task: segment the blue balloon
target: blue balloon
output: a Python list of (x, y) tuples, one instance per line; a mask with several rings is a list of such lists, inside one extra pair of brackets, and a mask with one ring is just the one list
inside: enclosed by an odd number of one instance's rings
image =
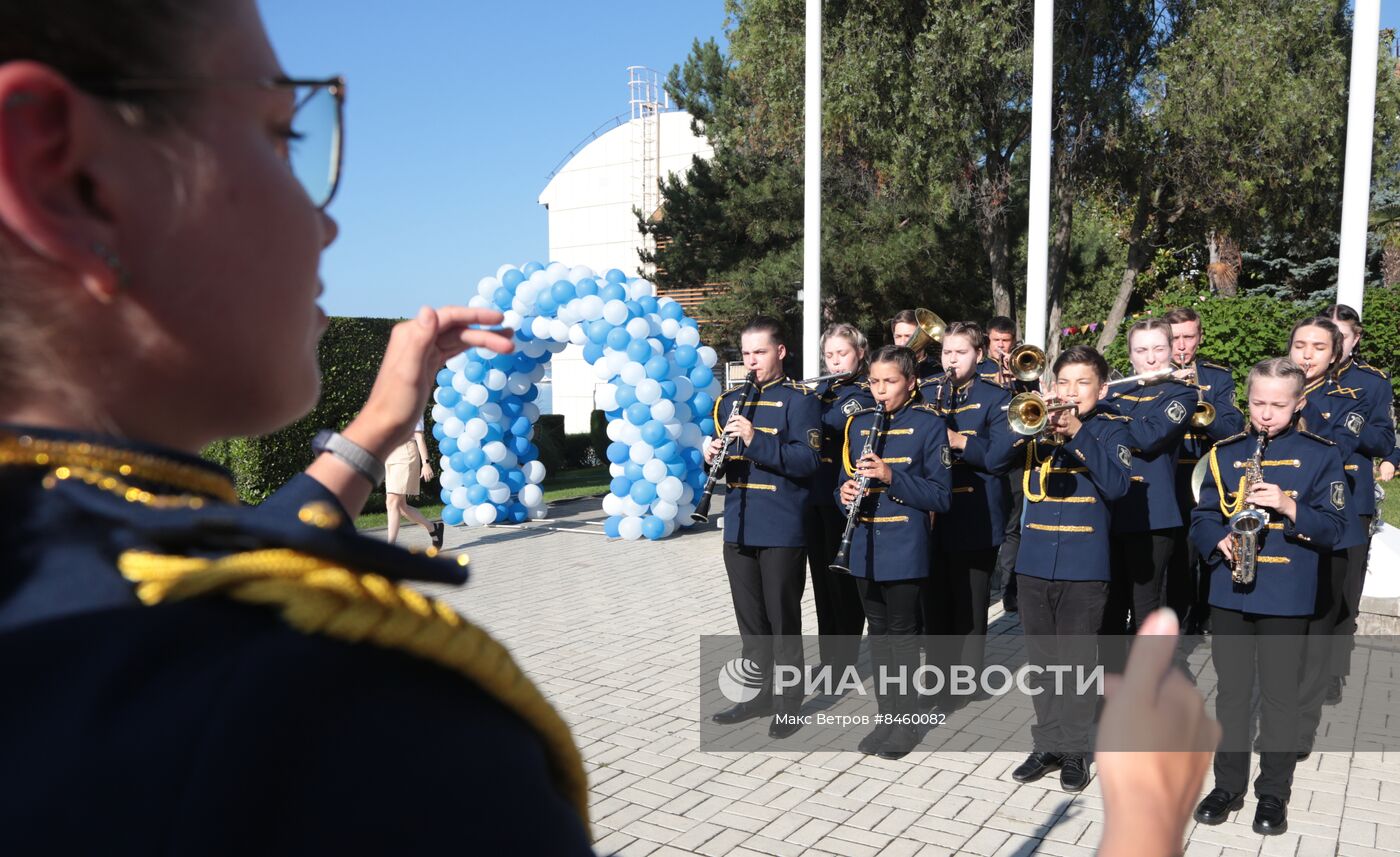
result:
[(522, 438), (527, 435), (531, 427), (528, 419), (524, 416), (520, 416), (513, 421), (510, 426), (511, 433), (518, 438)]
[(518, 352), (513, 355), (509, 355), (510, 359), (507, 365), (511, 368), (504, 368), (503, 371), (512, 372), (530, 373), (535, 368), (536, 362), (527, 355), (522, 352)]
[(680, 321), (684, 316), (684, 308), (678, 303), (673, 301), (668, 303), (661, 307), (659, 313), (663, 320), (673, 320)]
[[(614, 515), (608, 517), (605, 522), (605, 535), (610, 538), (620, 538), (619, 526), (621, 520), (621, 516)], [(444, 514), (444, 520), (447, 518)]]
[(606, 302), (614, 300), (625, 301), (627, 298), (627, 292), (625, 288), (618, 284), (610, 282), (599, 291), (599, 296)]
[(710, 385), (715, 378), (711, 369), (700, 365), (691, 370), (689, 377), (695, 387), (702, 390)]
[(708, 415), (712, 414), (715, 402), (713, 397), (709, 393), (702, 391), (698, 391), (691, 399), (690, 404), (693, 410), (697, 414), (701, 414)]
[(526, 446), (525, 452), (518, 454), (520, 461), (525, 462), (537, 460), (539, 456), (539, 448), (530, 441)]
[(627, 282), (627, 277), (625, 273), (618, 269), (614, 268), (606, 272), (605, 278), (608, 283), (620, 284)]
[(666, 440), (659, 445), (655, 445), (655, 457), (669, 463), (674, 460), (680, 453), (680, 447), (673, 441)]
[(482, 443), (504, 440), (504, 430), (499, 424), (490, 424), (487, 429), (487, 433)]
[(648, 378), (659, 381), (664, 381), (668, 376), (670, 369), (668, 362), (665, 357), (658, 355), (654, 355), (645, 362), (645, 371)]
[(631, 361), (644, 364), (652, 357), (653, 351), (649, 343), (644, 339), (634, 339), (628, 345), (626, 349), (627, 356)]
[(461, 472), (462, 486), (467, 487), (477, 484), (475, 468)]
[(513, 300), (513, 296), (510, 290), (502, 287), (496, 289), (493, 295), (493, 300), (496, 305), (503, 309), (507, 309), (511, 307)]
[(613, 478), (610, 482), (610, 492), (614, 495), (621, 497), (625, 497), (629, 495), (631, 489), (632, 481), (623, 476), (619, 476)]
[(629, 451), (627, 445), (620, 442), (614, 442), (609, 444), (606, 451), (606, 456), (609, 462), (615, 464), (624, 464), (629, 458)]
[(606, 344), (608, 335), (612, 329), (612, 325), (604, 319), (600, 318), (587, 323), (586, 328), (586, 332), (590, 342), (600, 345)]
[(654, 447), (665, 442), (667, 435), (664, 424), (656, 420), (649, 420), (641, 427), (641, 436), (643, 441)]
[(509, 519), (514, 523), (522, 523), (529, 519), (529, 515), (528, 510), (521, 504), (517, 502), (511, 504), (509, 508)]
[(432, 429), (432, 433), (435, 439), (441, 441), (446, 438), (443, 428), (440, 424), (435, 424)]
[[(526, 279), (528, 275), (542, 268), (536, 263), (530, 263), (525, 266), (526, 270), (522, 273), (521, 270), (512, 268), (508, 270), (501, 276), (500, 281), (503, 286), (507, 288), (513, 289)], [(530, 271), (532, 265), (536, 267)]]
[(468, 401), (462, 400), (453, 409), (456, 416), (464, 422), (479, 416), (479, 409)]
[(647, 515), (642, 522), (642, 530), (643, 536), (649, 540), (660, 540), (665, 534), (665, 523), (659, 518), (654, 515)]
[(610, 422), (623, 418), (623, 410), (620, 408), (616, 408), (605, 412), (606, 419)]
[(525, 477), (522, 471), (518, 469), (511, 469), (505, 473), (505, 481), (513, 493), (517, 493), (523, 488), (526, 483)]
[(478, 447), (471, 448), (462, 453), (465, 461), (465, 466), (457, 469), (462, 470), (467, 470), (469, 469), (473, 471), (482, 466), (486, 463), (486, 458), (484, 452)]
[[(442, 504), (446, 507), (451, 507), (451, 494), (452, 492), (444, 488), (440, 492), (440, 499)], [(446, 509), (444, 509), (444, 521), (446, 518)]]
[(623, 326), (616, 326), (611, 329), (607, 335), (606, 342), (607, 347), (613, 351), (623, 351), (627, 350), (631, 339), (630, 335)]
[(683, 457), (691, 467), (693, 469), (699, 469), (703, 467), (704, 462), (703, 453), (700, 449), (688, 448), (683, 453)]
[(536, 310), (540, 315), (551, 316), (557, 311), (558, 306), (549, 289), (543, 289), (537, 294), (536, 301)]
[(639, 482), (646, 481), (644, 475), (642, 466), (628, 460), (624, 465), (624, 476), (634, 483)]
[(453, 470), (460, 472), (467, 468), (465, 453), (459, 452), (449, 455), (449, 462)]
[(523, 409), (522, 403), (518, 399), (513, 398), (502, 401), (501, 406), (504, 416), (511, 419), (521, 416)]
[(595, 363), (604, 356), (605, 352), (603, 345), (591, 341), (583, 347), (583, 356), (586, 361), (591, 364)]
[(450, 505), (450, 502), (445, 502), (442, 510), (440, 516), (444, 523), (451, 526), (457, 526), (461, 524), (463, 520), (463, 512), (462, 510)]
[(440, 404), (446, 408), (453, 408), (461, 399), (461, 394), (452, 388), (448, 387), (440, 390), (437, 397)]
[(473, 383), (481, 383), (484, 379), (486, 375), (488, 367), (485, 363), (479, 360), (470, 360), (466, 365), (463, 370), (464, 375), (467, 380)]
[(698, 329), (698, 321), (694, 318), (687, 316), (681, 320), (681, 326)]
[(689, 468), (689, 463), (682, 458), (667, 464), (668, 475), (680, 478), (684, 478)]
[(675, 400), (677, 389), (675, 382), (670, 380), (664, 380), (660, 382), (662, 397), (669, 400)]
[(578, 297), (584, 297), (598, 294), (599, 288), (595, 279), (590, 277), (583, 277), (575, 286)]
[(618, 386), (617, 399), (619, 407), (623, 409), (629, 407), (637, 402), (635, 388), (619, 382)]
[(525, 437), (521, 436), (516, 436), (510, 442), (509, 447), (521, 461), (527, 460), (525, 457), (532, 445), (530, 441)]
[(475, 505), (485, 502), (489, 497), (489, 492), (487, 488), (479, 484), (475, 484), (467, 488), (467, 495), (469, 502)]
[(626, 409), (626, 417), (632, 424), (640, 426), (651, 420), (651, 416), (650, 407), (639, 402), (635, 402)]
[(715, 435), (715, 421), (709, 417), (705, 417), (700, 420), (699, 427), (703, 436), (709, 437)]
[(633, 501), (639, 504), (648, 505), (656, 499), (656, 488), (655, 484), (649, 482), (644, 479), (633, 484), (630, 491), (630, 496)]
[(688, 370), (694, 367), (698, 361), (699, 357), (697, 349), (693, 346), (687, 345), (681, 345), (676, 347), (674, 354), (677, 365)]
[(439, 448), (439, 452), (443, 455), (450, 456), (458, 451), (458, 444), (457, 439), (445, 437), (440, 439)]
[(521, 402), (532, 402), (536, 400), (540, 393), (539, 387), (536, 385), (532, 385), (526, 392), (518, 397)]
[(494, 356), (487, 361), (489, 368), (495, 369), (508, 373), (515, 367), (515, 355), (511, 354), (502, 354)]
[(436, 377), (437, 385), (443, 388), (451, 388), (452, 381), (455, 373), (450, 369), (444, 367), (437, 373)]
[(630, 317), (639, 317), (643, 315), (643, 310), (640, 304), (637, 301), (629, 300), (624, 303), (628, 308)]
[(557, 304), (565, 304), (576, 296), (576, 291), (574, 285), (566, 280), (560, 280), (553, 285), (550, 291), (553, 298)]
[(649, 314), (657, 312), (658, 308), (658, 303), (655, 297), (651, 296), (645, 296), (638, 299), (643, 311)]

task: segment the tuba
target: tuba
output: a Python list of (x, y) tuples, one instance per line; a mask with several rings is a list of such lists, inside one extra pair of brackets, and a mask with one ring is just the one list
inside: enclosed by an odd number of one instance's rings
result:
[(905, 346), (917, 354), (924, 351), (930, 344), (941, 342), (946, 323), (936, 314), (925, 308), (917, 308), (915, 311), (917, 330)]
[(1228, 520), (1234, 557), (1232, 565), (1232, 579), (1236, 584), (1247, 585), (1255, 580), (1260, 537), (1268, 526), (1269, 516), (1267, 512), (1256, 507), (1246, 500), (1250, 488), (1263, 481), (1261, 459), (1268, 440), (1267, 431), (1261, 429), (1256, 451), (1245, 464), (1245, 472), (1235, 501), (1237, 508)]

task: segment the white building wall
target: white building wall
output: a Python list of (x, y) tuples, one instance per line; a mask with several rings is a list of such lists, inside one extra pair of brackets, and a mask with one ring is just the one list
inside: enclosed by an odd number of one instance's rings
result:
[[(548, 208), (549, 259), (571, 265), (586, 265), (601, 275), (613, 267), (636, 277), (640, 263), (638, 252), (642, 242), (633, 211), (639, 191), (634, 164), (634, 121), (620, 125), (590, 143), (558, 171), (537, 199)], [(572, 346), (551, 359), (552, 389), (552, 413), (564, 414), (567, 433), (587, 432), (589, 416), (594, 407), (593, 392), (598, 382), (590, 366), (582, 360), (582, 347)], [(680, 111), (659, 114), (659, 174), (663, 179), (673, 173), (683, 175), (695, 156), (711, 158), (713, 151), (707, 140), (690, 132), (691, 115)]]

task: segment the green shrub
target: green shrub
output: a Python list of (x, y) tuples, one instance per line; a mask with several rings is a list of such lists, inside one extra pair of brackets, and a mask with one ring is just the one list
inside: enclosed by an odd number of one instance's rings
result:
[(606, 452), (611, 442), (606, 431), (608, 420), (605, 412), (601, 410), (593, 410), (590, 415), (590, 431), (592, 447), (596, 463), (607, 463)]
[(540, 450), (540, 459), (549, 473), (558, 473), (568, 467), (568, 457), (564, 427), (564, 416), (555, 414), (542, 414), (536, 423), (534, 442)]

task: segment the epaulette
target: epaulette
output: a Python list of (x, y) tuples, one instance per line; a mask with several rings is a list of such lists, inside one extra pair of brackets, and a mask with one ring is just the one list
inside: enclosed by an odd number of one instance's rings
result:
[(1243, 431), (1222, 439), (1216, 442), (1214, 446), (1222, 446), (1245, 438), (1249, 436), (1249, 432)]
[(799, 391), (804, 395), (813, 395), (814, 391), (806, 386), (801, 384), (790, 378), (783, 378), (783, 386)]
[(1201, 365), (1229, 373), (1233, 371), (1229, 365), (1218, 361), (1198, 358), (1197, 362)]
[(1299, 435), (1309, 438), (1329, 446), (1336, 446), (1335, 442), (1329, 439), (1313, 433), (1301, 427), (1297, 430)]
[(126, 551), (116, 561), (121, 574), (135, 585), (138, 598), (147, 605), (216, 596), (277, 610), (286, 623), (304, 633), (402, 651), (466, 677), (533, 728), (542, 741), (555, 783), (589, 829), (587, 780), (581, 757), (567, 725), (500, 643), (441, 602), (375, 574), (363, 574), (310, 555), (280, 548), (239, 553), (215, 559)]
[(1324, 388), (1322, 391), (1324, 395), (1350, 398), (1355, 400), (1359, 398), (1357, 388), (1342, 386), (1339, 381), (1334, 380), (1329, 387)]
[(1100, 410), (1095, 413), (1095, 417), (1103, 417), (1112, 420), (1127, 422), (1131, 422), (1132, 418), (1129, 416), (1113, 413), (1106, 411)]
[(1388, 372), (1366, 362), (1361, 358), (1353, 358), (1353, 365), (1360, 369), (1364, 370), (1376, 375), (1382, 379), (1389, 381)]
[(923, 411), (939, 415), (941, 416), (942, 412), (937, 406), (932, 403), (926, 402), (919, 402), (911, 405), (911, 409)]

